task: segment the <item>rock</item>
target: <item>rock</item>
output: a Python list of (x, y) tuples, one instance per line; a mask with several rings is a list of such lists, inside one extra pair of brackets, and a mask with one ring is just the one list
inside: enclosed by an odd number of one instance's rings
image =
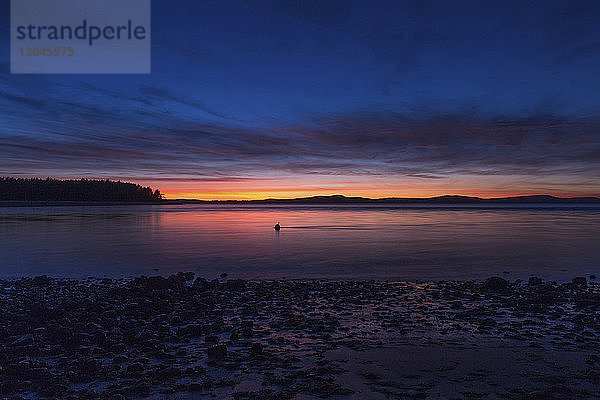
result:
[(144, 371), (145, 369), (143, 364), (139, 362), (134, 362), (127, 367), (127, 372), (129, 373), (138, 374)]
[(31, 309), (30, 315), (32, 319), (38, 322), (44, 322), (49, 320), (56, 316), (54, 310), (49, 309), (45, 304), (34, 304)]
[(47, 286), (51, 284), (53, 279), (45, 275), (40, 275), (42, 276), (37, 276), (32, 279), (31, 284), (37, 286)]
[(180, 291), (186, 287), (186, 279), (183, 273), (179, 272), (181, 273), (174, 274), (172, 275), (167, 279), (169, 283), (169, 288), (174, 289), (172, 290)]
[(164, 379), (165, 378), (169, 379), (170, 378), (176, 378), (181, 376), (181, 371), (179, 368), (173, 367), (167, 367), (162, 369), (161, 369), (158, 373), (160, 377)]
[(583, 287), (587, 286), (587, 279), (584, 277), (576, 277), (572, 279), (572, 284), (575, 286)]
[(96, 373), (101, 369), (102, 365), (101, 361), (100, 361), (96, 359), (82, 359), (80, 360), (79, 361), (79, 368), (80, 372), (81, 372), (88, 375), (92, 375)]
[(147, 342), (151, 341), (156, 338), (156, 334), (149, 328), (143, 328), (141, 331), (136, 334), (134, 338), (136, 342), (141, 343)]
[(193, 337), (198, 337), (202, 335), (203, 331), (202, 325), (198, 324), (191, 324), (187, 326), (187, 327), (189, 334)]
[(488, 317), (480, 321), (480, 325), (484, 327), (492, 327), (497, 325), (497, 322), (493, 319)]
[(261, 343), (255, 342), (256, 343), (252, 343), (251, 347), (250, 352), (252, 355), (259, 355), (263, 353), (263, 346)]
[(32, 335), (31, 334), (27, 334), (20, 337), (11, 343), (12, 346), (28, 346), (34, 344), (34, 339)]
[(227, 355), (227, 346), (224, 344), (216, 344), (207, 349), (207, 353), (209, 358), (217, 360), (221, 360), (225, 358)]
[(62, 384), (51, 384), (51, 385), (44, 387), (40, 392), (43, 396), (48, 397), (61, 397), (66, 393), (68, 389), (66, 385)]
[(21, 378), (30, 374), (31, 367), (31, 363), (27, 360), (23, 360), (19, 362), (7, 365), (5, 369), (3, 369), (3, 376), (13, 376)]
[(193, 272), (181, 272), (177, 274), (180, 275), (184, 280), (188, 282), (193, 280), (195, 276), (195, 273)]
[(484, 283), (484, 288), (489, 291), (497, 292), (501, 292), (506, 291), (509, 287), (509, 282), (506, 280), (502, 278), (498, 277), (492, 277), (487, 279)]
[(105, 332), (100, 331), (93, 333), (92, 339), (92, 343), (93, 343), (101, 347), (108, 345), (107, 336)]
[(204, 330), (205, 335), (217, 334), (222, 332), (223, 327), (223, 323), (214, 322), (214, 323), (204, 326), (203, 330)]
[(113, 363), (118, 364), (120, 364), (125, 362), (129, 359), (125, 356), (123, 355), (116, 355), (113, 359)]
[(203, 278), (199, 277), (195, 279), (192, 285), (193, 288), (196, 289), (203, 289), (209, 286), (209, 284), (207, 280)]
[(134, 362), (138, 362), (143, 364), (144, 365), (148, 364), (150, 363), (150, 359), (147, 357), (139, 357), (141, 358), (137, 358)]
[(232, 280), (228, 280), (224, 285), (226, 289), (235, 290), (244, 290), (246, 287), (246, 283), (244, 280), (240, 279), (236, 279)]
[(569, 387), (565, 385), (561, 384), (554, 384), (542, 389), (527, 393), (524, 398), (528, 400), (546, 400), (571, 399), (575, 398), (573, 390)]
[[(565, 345), (586, 359), (575, 380), (552, 374), (543, 382), (534, 381), (509, 395), (519, 399), (530, 391), (543, 389), (533, 397), (567, 399), (591, 393), (590, 385), (600, 383), (600, 352), (597, 343), (600, 333), (600, 294), (588, 274), (586, 284), (579, 278), (561, 285), (535, 277), (521, 283), (496, 277), (486, 280), (462, 282), (438, 281), (415, 285), (392, 282), (266, 281), (210, 283), (200, 277), (190, 286), (190, 276), (176, 274), (170, 277), (119, 279), (113, 281), (52, 279), (48, 287), (33, 286), (32, 279), (0, 282), (3, 299), (0, 326), (0, 398), (41, 397), (68, 399), (109, 399), (140, 398), (146, 394), (156, 398), (217, 396), (238, 391), (236, 382), (247, 379), (246, 374), (263, 374), (264, 390), (275, 387), (277, 399), (303, 393), (307, 396), (337, 396), (345, 390), (334, 383), (337, 364), (328, 362), (322, 351), (343, 345), (358, 351), (387, 345), (388, 332), (396, 336), (432, 332), (451, 335), (451, 345), (480, 333), (496, 337), (521, 341), (513, 348), (537, 354)], [(316, 354), (314, 369), (295, 369), (298, 342), (302, 344), (300, 350)], [(565, 393), (546, 388), (559, 379), (577, 393)], [(417, 391), (406, 389), (410, 397), (427, 396), (426, 390), (418, 384)], [(352, 319), (361, 325), (356, 329), (345, 322)], [(444, 343), (446, 339), (437, 336), (431, 343)], [(523, 364), (515, 365), (514, 373), (521, 373)], [(270, 382), (271, 372), (277, 375), (276, 381)], [(246, 287), (238, 292), (230, 287)], [(283, 386), (292, 388), (281, 393)], [(221, 384), (232, 389), (220, 389)]]
[(207, 335), (205, 338), (205, 342), (208, 343), (218, 343), (220, 339), (218, 336), (214, 335)]
[(529, 400), (549, 400), (558, 399), (552, 394), (545, 390), (536, 390), (525, 394), (523, 398)]
[(242, 329), (253, 329), (254, 323), (252, 320), (245, 320), (241, 322), (241, 325)]
[(198, 324), (189, 324), (191, 325), (184, 326), (177, 328), (177, 335), (181, 338), (194, 338), (202, 336), (203, 330), (202, 325)]
[(170, 283), (166, 278), (159, 276), (155, 276), (147, 278), (146, 288), (150, 290), (161, 290), (170, 288), (171, 284)]
[(542, 279), (538, 277), (530, 277), (528, 281), (528, 283), (530, 286), (534, 286), (542, 284)]
[(600, 384), (600, 374), (596, 371), (591, 369), (587, 369), (585, 375), (585, 376), (592, 384), (596, 385)]
[(454, 309), (460, 309), (464, 308), (464, 306), (461, 301), (456, 300), (451, 302), (451, 307)]
[(30, 378), (43, 379), (44, 379), (50, 375), (48, 368), (44, 367), (37, 367), (36, 368), (32, 368), (29, 372)]
[(54, 327), (49, 335), (51, 341), (61, 344), (67, 347), (75, 347), (79, 345), (79, 340), (77, 336), (73, 332), (73, 330), (61, 325)]
[(151, 392), (151, 388), (149, 384), (145, 382), (141, 381), (136, 384), (134, 388), (134, 393), (138, 395), (145, 396), (149, 395)]
[(252, 320), (244, 320), (246, 321), (242, 321), (241, 325), (242, 331), (242, 336), (247, 337), (251, 337), (253, 333), (253, 326), (254, 324)]
[(161, 349), (154, 354), (155, 357), (161, 360), (172, 360), (176, 358), (176, 356), (170, 353), (165, 351), (166, 350)]

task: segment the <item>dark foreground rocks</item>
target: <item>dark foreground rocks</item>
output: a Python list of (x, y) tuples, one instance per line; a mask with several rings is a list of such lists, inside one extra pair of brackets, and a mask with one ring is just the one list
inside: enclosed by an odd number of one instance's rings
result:
[(142, 277), (131, 280), (58, 280), (47, 277), (0, 282), (0, 398), (106, 399), (153, 398), (305, 399), (316, 398), (460, 398), (557, 399), (600, 398), (600, 286), (580, 276), (563, 285), (533, 277), (527, 282), (511, 282), (495, 276), (484, 281), (415, 283), (370, 281), (282, 281), (204, 280), (186, 272), (167, 277)]

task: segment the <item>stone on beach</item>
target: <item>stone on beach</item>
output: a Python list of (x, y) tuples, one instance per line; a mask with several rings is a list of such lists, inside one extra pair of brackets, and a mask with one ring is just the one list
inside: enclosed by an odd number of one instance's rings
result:
[(207, 349), (207, 353), (209, 358), (217, 360), (224, 360), (227, 355), (227, 348), (226, 344), (217, 344), (212, 346)]
[[(560, 362), (560, 357), (586, 360), (573, 375), (558, 375), (578, 398), (599, 398), (600, 354), (600, 284), (575, 279), (567, 284), (534, 280), (510, 282), (496, 276), (482, 282), (284, 281), (241, 281), (233, 279), (225, 283), (176, 274), (171, 277), (81, 281), (53, 279), (47, 287), (28, 280), (0, 281), (2, 319), (0, 323), (0, 398), (136, 398), (146, 396), (169, 399), (186, 398), (189, 391), (205, 397), (292, 398), (299, 395), (344, 398), (352, 394), (374, 399), (385, 393), (391, 398), (435, 397), (436, 390), (450, 398), (463, 398), (472, 384), (490, 390), (492, 379), (506, 379), (498, 385), (500, 398), (519, 399), (528, 393), (545, 393), (541, 379), (557, 379), (556, 373), (541, 371), (552, 362)], [(477, 351), (491, 351), (489, 341), (502, 343), (501, 356), (516, 365), (503, 372), (490, 363), (491, 372), (484, 374), (474, 367), (485, 360)], [(406, 361), (406, 369), (417, 363), (424, 352), (438, 357), (442, 348), (444, 355), (439, 371), (424, 363), (416, 374), (406, 370), (399, 376), (383, 378)], [(254, 380), (258, 383), (251, 394), (235, 393), (240, 382)], [(379, 364), (389, 357), (398, 359), (384, 369)], [(556, 351), (564, 352), (552, 360), (545, 360)], [(420, 376), (418, 385), (406, 376)], [(451, 392), (453, 387), (461, 388), (461, 393)]]
[(575, 286), (580, 286), (578, 287), (586, 286), (587, 284), (587, 279), (584, 277), (576, 277), (572, 279), (572, 284)]
[(501, 292), (506, 291), (509, 287), (509, 282), (506, 280), (502, 278), (498, 277), (490, 277), (492, 278), (488, 278), (484, 283), (484, 286), (486, 290), (497, 292)]
[(255, 355), (259, 355), (263, 353), (263, 346), (261, 343), (255, 342), (256, 343), (252, 343), (250, 351), (251, 354)]
[(541, 285), (543, 282), (541, 278), (537, 277), (530, 277), (528, 281), (528, 284), (531, 286), (537, 285)]

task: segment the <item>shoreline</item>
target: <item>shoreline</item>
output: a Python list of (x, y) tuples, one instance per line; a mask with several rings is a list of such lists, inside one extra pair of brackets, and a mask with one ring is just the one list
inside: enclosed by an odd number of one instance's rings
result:
[(527, 282), (510, 282), (496, 276), (483, 281), (415, 281), (411, 282), (319, 280), (277, 280), (263, 281), (194, 279), (193, 274), (180, 273), (167, 277), (80, 280), (40, 277), (0, 281), (1, 338), (0, 373), (3, 379), (0, 395), (10, 398), (20, 397), (113, 399), (132, 398), (316, 399), (457, 398), (562, 399), (600, 397), (600, 285), (579, 277), (563, 285), (532, 278)]

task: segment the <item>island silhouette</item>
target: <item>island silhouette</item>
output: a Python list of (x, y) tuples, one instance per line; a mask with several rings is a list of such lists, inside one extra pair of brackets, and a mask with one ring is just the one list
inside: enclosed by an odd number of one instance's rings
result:
[(216, 204), (513, 204), (517, 203), (532, 204), (554, 203), (559, 204), (581, 204), (600, 203), (600, 197), (558, 197), (544, 194), (490, 198), (456, 195), (447, 195), (424, 198), (390, 197), (382, 198), (373, 198), (341, 195), (320, 195), (307, 197), (289, 198), (272, 198), (249, 200), (210, 200), (188, 199), (165, 199), (159, 190), (133, 183), (108, 180), (80, 179), (24, 178), (0, 177), (0, 202), (15, 202), (25, 204), (29, 202), (119, 202), (184, 204), (193, 203)]
[(117, 181), (105, 180), (82, 179), (76, 180), (72, 179), (64, 180), (49, 178), (44, 179), (38, 178), (24, 178), (0, 177), (0, 201), (18, 201), (22, 202), (45, 201), (71, 201), (120, 202), (156, 202), (162, 200), (162, 195), (159, 190), (153, 190), (149, 187), (143, 187), (137, 184)]

